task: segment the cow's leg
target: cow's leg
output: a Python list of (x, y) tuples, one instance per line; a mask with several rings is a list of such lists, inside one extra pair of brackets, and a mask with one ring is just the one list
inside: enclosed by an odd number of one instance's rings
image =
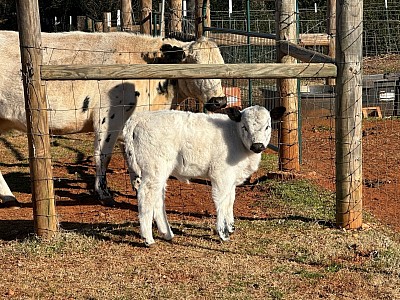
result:
[(1, 172), (0, 173), (0, 198), (1, 202), (0, 203), (0, 207), (4, 207), (19, 208), (20, 206), (19, 202), (17, 201), (15, 197), (12, 193)]
[(162, 189), (162, 197), (157, 196), (157, 198), (155, 202), (154, 213), (154, 218), (156, 222), (158, 229), (159, 232), (165, 240), (171, 240), (174, 236), (169, 223), (167, 217), (165, 206), (165, 193), (166, 185), (165, 183)]
[(106, 171), (110, 161), (113, 148), (114, 144), (111, 143), (111, 141), (106, 145), (101, 142), (101, 138), (96, 136), (95, 148), (94, 155), (96, 168), (95, 187), (95, 191), (99, 198), (100, 202), (104, 205), (109, 206), (113, 206), (115, 203), (113, 199), (112, 195), (107, 185)]
[(229, 234), (230, 230), (228, 222), (230, 221), (229, 215), (230, 201), (230, 197), (232, 189), (232, 184), (229, 184), (229, 182), (221, 183), (223, 182), (212, 182), (212, 196), (216, 209), (217, 214), (216, 229), (219, 236), (223, 241), (229, 241)]
[(94, 152), (96, 168), (95, 189), (101, 203), (108, 206), (113, 206), (115, 203), (111, 193), (107, 185), (106, 172), (117, 140), (127, 119), (129, 118), (132, 113), (132, 107), (130, 106), (127, 108), (121, 104), (113, 106), (99, 108), (99, 116), (95, 122), (95, 150)]

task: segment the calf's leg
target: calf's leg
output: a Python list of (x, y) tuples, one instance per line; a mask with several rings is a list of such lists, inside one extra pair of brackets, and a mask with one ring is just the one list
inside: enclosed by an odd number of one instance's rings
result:
[(160, 202), (163, 203), (163, 195), (165, 182), (166, 180), (162, 183), (158, 182), (153, 179), (143, 176), (138, 192), (138, 204), (140, 228), (140, 232), (143, 239), (144, 239), (147, 246), (150, 246), (155, 243), (152, 232), (152, 226), (153, 218), (155, 218), (157, 224), (160, 232), (163, 234), (166, 239), (171, 239), (173, 235), (165, 216), (166, 215), (159, 211), (163, 211), (163, 204), (160, 205)]
[(127, 162), (131, 185), (136, 192), (138, 191), (141, 181), (141, 172), (135, 161), (135, 157), (133, 151), (134, 151), (134, 147), (132, 145), (126, 146), (125, 143), (121, 142), (120, 141), (119, 146), (121, 150), (124, 155), (125, 161)]
[(12, 193), (1, 172), (0, 173), (0, 207), (10, 207), (17, 208), (21, 206)]
[(231, 188), (232, 184), (226, 183), (218, 182), (220, 183), (212, 182), (212, 197), (216, 208), (217, 216), (216, 226), (216, 230), (221, 240), (225, 241), (229, 241), (229, 235), (231, 228), (228, 223), (229, 221), (229, 212), (230, 202)]
[(236, 186), (233, 186), (230, 193), (229, 198), (229, 204), (227, 214), (227, 218), (226, 223), (227, 221), (228, 231), (229, 233), (233, 233), (235, 229), (234, 224), (234, 212), (233, 212), (235, 197), (235, 192)]
[(154, 213), (154, 218), (156, 222), (158, 229), (159, 232), (165, 240), (171, 240), (174, 236), (167, 218), (165, 206), (165, 183), (164, 186), (162, 190), (162, 197), (157, 198), (155, 202)]

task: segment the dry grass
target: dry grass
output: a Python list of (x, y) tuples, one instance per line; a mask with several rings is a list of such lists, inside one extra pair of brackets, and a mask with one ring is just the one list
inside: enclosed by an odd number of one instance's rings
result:
[[(317, 205), (318, 199), (310, 200), (307, 205), (299, 206), (296, 199), (282, 199), (279, 195), (290, 196), (281, 189), (275, 193), (277, 201), (284, 201), (283, 206), (291, 209), (292, 214), (286, 217), (257, 220), (238, 220), (237, 229), (230, 243), (220, 243), (213, 231), (214, 219), (209, 217), (198, 220), (171, 222), (177, 237), (172, 244), (158, 239), (155, 248), (145, 248), (140, 240), (137, 223), (82, 225), (79, 230), (72, 231), (62, 230), (52, 241), (41, 241), (34, 237), (22, 240), (0, 241), (0, 271), (2, 278), (0, 285), (0, 296), (6, 299), (224, 299), (398, 299), (400, 295), (400, 241), (392, 232), (376, 224), (370, 224), (370, 228), (360, 231), (345, 231), (332, 228), (328, 222), (321, 222), (303, 216), (303, 210)], [(281, 183), (292, 191), (297, 182)], [(300, 189), (304, 189), (305, 183), (300, 182)], [(275, 189), (273, 182), (268, 189)]]
[[(395, 233), (384, 227), (370, 217), (366, 219), (369, 227), (359, 231), (345, 231), (332, 228), (333, 210), (332, 195), (315, 187), (304, 181), (283, 182), (269, 181), (258, 188), (265, 191), (265, 199), (253, 203), (262, 210), (274, 208), (275, 212), (268, 218), (251, 219), (243, 217), (236, 222), (237, 229), (230, 243), (221, 243), (213, 231), (215, 217), (190, 218), (184, 220), (178, 215), (169, 215), (176, 237), (173, 243), (157, 240), (157, 245), (150, 249), (144, 247), (139, 235), (137, 219), (125, 223), (109, 222), (81, 223), (70, 230), (65, 226), (55, 238), (49, 241), (41, 241), (33, 236), (19, 240), (0, 239), (0, 298), (7, 299), (249, 299), (400, 299), (400, 239)], [(62, 164), (65, 157), (73, 157), (72, 169), (64, 177), (80, 175), (82, 162), (91, 151), (92, 143), (89, 137), (88, 142), (82, 143), (82, 139), (56, 140), (53, 159), (55, 165)], [(28, 175), (24, 135), (21, 140), (8, 138), (1, 140), (9, 150), (0, 153), (3, 157), (1, 167)], [(31, 221), (17, 220), (0, 222), (0, 228), (12, 232), (14, 224), (19, 223), (27, 227), (32, 226)], [(269, 163), (264, 161), (264, 166), (268, 167)]]

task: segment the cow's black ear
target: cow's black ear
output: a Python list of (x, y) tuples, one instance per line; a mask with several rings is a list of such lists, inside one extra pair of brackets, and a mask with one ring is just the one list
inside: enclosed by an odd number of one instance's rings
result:
[(286, 110), (286, 108), (282, 106), (277, 107), (273, 108), (270, 112), (271, 118), (274, 120), (279, 120), (283, 115)]
[(225, 109), (226, 114), (228, 115), (230, 119), (236, 122), (240, 122), (241, 120), (241, 114), (240, 110), (234, 107), (229, 107)]
[(168, 64), (180, 63), (184, 60), (186, 56), (184, 51), (182, 47), (173, 46), (169, 44), (163, 44), (160, 49), (163, 54), (162, 56), (163, 56), (162, 62)]
[(172, 51), (172, 45), (168, 44), (163, 44), (160, 49), (160, 51), (164, 54), (167, 52)]

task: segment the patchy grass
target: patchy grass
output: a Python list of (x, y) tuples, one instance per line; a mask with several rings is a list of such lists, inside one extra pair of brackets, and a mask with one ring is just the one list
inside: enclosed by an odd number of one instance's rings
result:
[[(334, 195), (303, 180), (268, 180), (242, 188), (250, 194), (254, 193), (250, 208), (265, 213), (260, 217), (238, 217), (235, 231), (230, 242), (221, 243), (214, 232), (215, 216), (208, 214), (185, 216), (171, 211), (169, 217), (176, 237), (172, 243), (160, 240), (155, 232), (157, 243), (154, 248), (145, 248), (139, 234), (139, 226), (134, 210), (131, 215), (130, 222), (114, 221), (111, 213), (125, 208), (107, 209), (96, 207), (92, 221), (82, 222), (83, 206), (88, 206), (88, 201), (73, 205), (77, 216), (66, 215), (65, 209), (69, 206), (60, 205), (59, 212), (63, 221), (60, 232), (51, 240), (43, 241), (34, 236), (16, 240), (0, 240), (0, 298), (7, 299), (249, 299), (400, 299), (400, 240), (395, 234), (367, 216), (367, 230), (345, 231), (334, 228)], [(93, 173), (93, 162), (89, 161), (92, 150), (92, 137), (86, 135), (86, 139), (54, 138), (52, 148), (55, 167), (65, 164), (65, 157), (69, 158), (67, 175), (59, 171), (56, 177), (78, 177)], [(4, 166), (28, 176), (25, 143), (17, 137), (0, 140), (10, 151), (4, 151)], [(18, 216), (0, 222), (1, 228), (12, 231), (20, 223), (26, 227), (32, 226), (28, 216), (23, 221), (15, 211), (7, 211)], [(276, 170), (276, 155), (264, 154), (261, 169)], [(60, 178), (68, 183), (69, 188), (73, 187), (70, 181)], [(133, 210), (132, 205), (124, 210)]]
[(293, 214), (297, 214), (298, 217), (301, 217), (333, 223), (334, 219), (335, 205), (334, 194), (319, 187), (311, 184), (306, 180), (280, 181), (272, 180), (266, 183), (270, 193), (274, 196), (273, 198), (283, 201), (288, 209), (292, 210)]
[(278, 169), (278, 157), (275, 152), (271, 152), (268, 150), (267, 152), (263, 152), (262, 155), (262, 159), (260, 163), (260, 169), (262, 169), (270, 171), (277, 171)]
[(372, 223), (368, 230), (346, 231), (331, 227), (332, 214), (326, 211), (327, 203), (332, 204), (332, 196), (302, 180), (281, 182), (269, 181), (264, 184), (266, 201), (279, 202), (289, 213), (275, 218), (254, 220), (238, 219), (231, 242), (221, 243), (213, 231), (215, 218), (207, 218), (175, 221), (171, 223), (176, 236), (172, 244), (158, 239), (155, 248), (145, 248), (140, 240), (137, 221), (118, 224), (83, 224), (79, 230), (71, 231), (63, 230), (51, 241), (43, 241), (33, 236), (20, 241), (0, 241), (0, 271), (3, 279), (0, 284), (0, 295), (6, 299), (23, 299), (27, 298), (44, 299), (200, 299), (313, 299), (317, 298), (338, 299), (395, 299), (400, 297), (400, 242), (394, 233), (383, 227)]

